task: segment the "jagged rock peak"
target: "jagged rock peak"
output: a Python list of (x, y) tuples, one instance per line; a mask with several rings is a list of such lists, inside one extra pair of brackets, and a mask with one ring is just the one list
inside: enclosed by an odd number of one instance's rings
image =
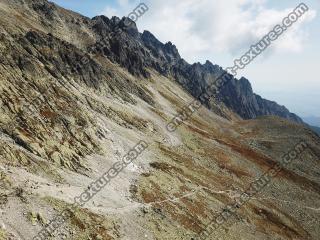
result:
[(174, 58), (179, 59), (181, 58), (179, 53), (178, 50), (174, 44), (171, 43), (173, 42), (168, 41), (170, 42), (167, 42), (164, 46), (165, 51), (169, 54), (171, 54)]

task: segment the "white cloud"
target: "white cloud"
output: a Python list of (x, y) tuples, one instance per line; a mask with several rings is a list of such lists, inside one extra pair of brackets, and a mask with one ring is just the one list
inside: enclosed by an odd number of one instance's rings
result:
[[(277, 1), (254, 0), (144, 0), (150, 10), (137, 21), (140, 31), (147, 29), (163, 42), (172, 41), (178, 48), (182, 56), (191, 63), (207, 59), (211, 60), (216, 59), (217, 63), (225, 67), (232, 63), (234, 58), (239, 58), (250, 46), (258, 41), (271, 29), (293, 10), (288, 8), (272, 8), (270, 2), (277, 3)], [(306, 14), (270, 46), (266, 52), (252, 63), (241, 73), (251, 81), (255, 90), (263, 96), (275, 100), (300, 114), (318, 115), (320, 85), (317, 72), (319, 48), (317, 44), (319, 23), (315, 21), (310, 24), (317, 14), (314, 8), (320, 9), (319, 1), (308, 1), (310, 9)], [(109, 16), (113, 15), (124, 16), (131, 12), (140, 2), (135, 0), (119, 2), (116, 9), (107, 8), (104, 12)], [(289, 7), (291, 2), (287, 1)], [(308, 39), (310, 33), (312, 38)], [(313, 32), (308, 30), (313, 28)], [(268, 57), (272, 54), (272, 58)]]
[[(182, 56), (191, 62), (195, 61), (203, 56), (213, 56), (219, 53), (229, 53), (236, 57), (244, 51), (248, 49), (250, 45), (256, 42), (285, 17), (293, 9), (287, 9), (277, 10), (266, 7), (265, 0), (183, 0), (146, 0), (145, 3), (149, 6), (150, 10), (138, 21), (138, 25), (142, 30), (146, 29), (155, 34), (163, 42), (171, 41), (176, 44)], [(314, 18), (317, 13), (313, 10), (309, 10), (299, 21), (271, 46), (272, 51), (285, 52), (298, 52), (302, 50), (308, 35), (303, 25)], [(139, 1), (118, 0), (118, 8), (106, 8), (103, 13), (108, 16), (115, 15), (122, 16), (126, 15), (130, 12), (138, 5)]]

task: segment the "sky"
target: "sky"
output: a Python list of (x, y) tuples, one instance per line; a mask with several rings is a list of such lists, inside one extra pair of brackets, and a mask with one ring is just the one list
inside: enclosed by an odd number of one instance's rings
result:
[[(203, 63), (208, 60), (225, 68), (233, 65), (233, 61), (243, 55), (249, 48), (266, 34), (301, 2), (292, 0), (169, 0), (145, 0), (144, 2), (150, 9), (136, 21), (139, 31), (148, 30), (154, 34), (160, 41), (166, 42), (170, 41), (176, 45), (182, 57), (190, 63), (199, 62)], [(320, 68), (320, 0), (308, 0), (303, 2), (308, 5), (309, 11), (278, 39), (263, 53), (238, 74), (238, 77), (243, 76), (249, 79), (255, 92), (265, 98), (277, 102), (302, 117), (313, 116), (320, 117), (320, 78), (316, 71)], [(98, 15), (126, 17), (141, 1), (134, 0), (53, 0), (56, 4), (90, 17)]]

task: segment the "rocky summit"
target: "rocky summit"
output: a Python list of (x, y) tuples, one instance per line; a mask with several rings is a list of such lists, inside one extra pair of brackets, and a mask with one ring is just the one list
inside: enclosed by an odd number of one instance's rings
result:
[[(201, 239), (241, 239), (318, 240), (320, 235), (320, 138), (297, 116), (278, 104), (254, 94), (250, 82), (245, 78), (237, 79), (230, 75), (230, 80), (208, 99), (198, 97), (225, 72), (221, 67), (210, 62), (190, 64), (183, 59), (173, 43), (162, 43), (149, 31), (139, 32), (135, 23), (128, 18), (98, 16), (91, 19), (65, 9), (45, 0), (0, 0), (0, 239), (73, 239), (77, 240), (146, 239), (168, 240)], [(174, 131), (168, 131), (167, 124), (197, 98), (203, 106), (192, 112)]]

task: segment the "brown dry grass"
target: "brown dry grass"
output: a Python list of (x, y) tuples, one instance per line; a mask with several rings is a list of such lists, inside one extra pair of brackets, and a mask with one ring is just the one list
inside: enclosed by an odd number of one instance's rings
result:
[(279, 210), (274, 204), (269, 204), (268, 208), (260, 208), (252, 204), (247, 205), (252, 211), (249, 217), (259, 231), (269, 235), (271, 231), (278, 234), (286, 239), (310, 239), (310, 235), (298, 224), (293, 220), (293, 218)]

